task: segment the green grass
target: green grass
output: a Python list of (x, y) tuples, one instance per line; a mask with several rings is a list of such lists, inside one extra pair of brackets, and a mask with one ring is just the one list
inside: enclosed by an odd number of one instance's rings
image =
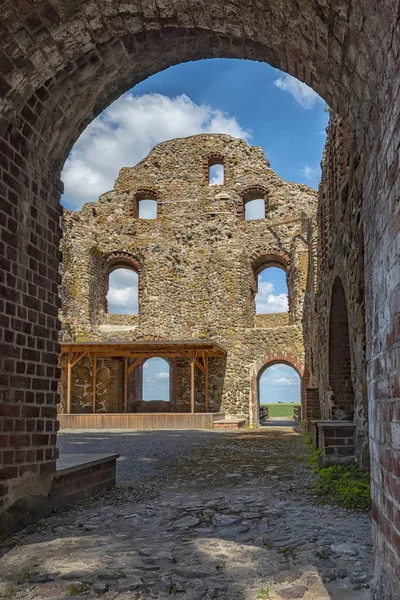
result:
[(331, 504), (336, 504), (345, 508), (366, 511), (370, 510), (370, 474), (356, 465), (337, 465), (321, 468), (319, 467), (321, 452), (319, 449), (315, 449), (309, 434), (304, 434), (304, 440), (308, 448), (307, 462), (309, 467), (313, 470), (316, 475), (316, 479), (313, 485), (313, 489), (317, 496), (319, 501)]
[(7, 600), (11, 599), (14, 595), (15, 589), (15, 582), (11, 581), (0, 593), (0, 598), (3, 600)]
[(366, 511), (370, 509), (370, 477), (369, 473), (363, 470), (356, 465), (345, 466), (339, 465), (319, 469), (317, 472), (317, 480), (314, 485), (314, 490), (319, 498), (342, 506), (346, 508)]
[(270, 586), (268, 585), (261, 588), (260, 589), (258, 593), (258, 599), (263, 600), (269, 600), (270, 598)]
[(295, 406), (300, 406), (300, 403), (287, 403), (281, 404), (277, 403), (275, 404), (262, 404), (261, 407), (267, 406), (268, 408), (269, 417), (293, 417), (293, 410)]

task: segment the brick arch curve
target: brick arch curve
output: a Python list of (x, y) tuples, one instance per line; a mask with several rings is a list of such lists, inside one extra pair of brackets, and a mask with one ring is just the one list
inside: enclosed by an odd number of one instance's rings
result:
[(278, 352), (258, 359), (250, 368), (250, 401), (249, 405), (250, 411), (250, 422), (255, 425), (259, 425), (259, 379), (263, 372), (269, 367), (275, 364), (285, 364), (295, 369), (300, 377), (300, 390), (302, 410), (304, 405), (306, 396), (306, 389), (308, 385), (308, 372), (304, 364), (300, 358), (293, 354), (286, 352)]
[(104, 308), (105, 312), (108, 312), (107, 294), (109, 286), (109, 275), (115, 270), (119, 268), (127, 268), (136, 272), (138, 276), (138, 313), (139, 311), (143, 292), (142, 271), (142, 265), (140, 259), (129, 253), (121, 251), (116, 251), (109, 254), (104, 258), (102, 266), (102, 276), (103, 298)]
[(249, 259), (256, 276), (264, 269), (266, 265), (281, 268), (288, 272), (291, 262), (289, 254), (280, 248), (274, 247), (270, 247), (272, 248), (258, 250), (251, 255)]
[[(343, 63), (325, 50), (334, 44), (339, 44), (330, 23), (336, 18), (343, 29), (352, 25), (342, 23), (342, 7), (325, 11), (294, 4), (291, 0), (282, 0), (268, 7), (249, 6), (244, 0), (239, 0), (233, 10), (227, 10), (222, 0), (218, 0), (213, 10), (219, 19), (211, 18), (206, 0), (198, 1), (195, 12), (190, 5), (178, 6), (171, 0), (160, 6), (135, 5), (134, 13), (126, 0), (114, 0), (112, 12), (100, 2), (96, 6), (96, 19), (92, 20), (83, 3), (71, 3), (61, 0), (56, 5), (48, 0), (44, 0), (40, 8), (30, 7), (28, 23), (35, 23), (35, 28), (15, 42), (27, 56), (25, 61), (11, 55), (2, 63), (4, 110), (5, 120), (0, 122), (0, 131), (6, 131), (8, 121), (18, 125), (24, 139), (13, 140), (18, 146), (32, 143), (49, 162), (55, 172), (60, 169), (73, 144), (92, 119), (132, 86), (148, 77), (177, 63), (215, 57), (250, 59), (266, 62), (290, 74), (311, 87), (341, 116), (348, 114), (349, 99), (355, 86), (353, 79), (341, 77), (343, 65), (353, 64), (354, 48), (348, 49), (343, 41)], [(21, 27), (22, 12), (10, 5), (6, 22), (10, 36)], [(46, 38), (46, 52), (53, 55), (53, 61), (47, 61), (43, 51), (43, 38)], [(323, 43), (316, 43), (310, 28), (311, 22)], [(354, 24), (356, 28), (361, 17), (354, 12)], [(34, 64), (27, 58), (37, 56)], [(179, 40), (179, 44), (172, 44), (170, 40)], [(366, 103), (367, 97), (364, 93), (361, 97)], [(56, 129), (61, 135), (53, 135)]]

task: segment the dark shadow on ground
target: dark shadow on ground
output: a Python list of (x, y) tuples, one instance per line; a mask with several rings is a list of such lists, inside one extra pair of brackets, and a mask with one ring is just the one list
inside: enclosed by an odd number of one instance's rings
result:
[(261, 427), (293, 427), (297, 428), (301, 426), (299, 424), (296, 420), (288, 418), (280, 417), (273, 417), (265, 420), (260, 423)]

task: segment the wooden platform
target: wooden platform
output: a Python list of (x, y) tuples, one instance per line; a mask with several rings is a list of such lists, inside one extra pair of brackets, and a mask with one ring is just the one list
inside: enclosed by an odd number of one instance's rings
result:
[(100, 413), (92, 414), (86, 413), (84, 414), (62, 414), (58, 416), (60, 426), (60, 430), (182, 430), (213, 429), (214, 422), (224, 418), (224, 413), (148, 413), (144, 414), (136, 413)]

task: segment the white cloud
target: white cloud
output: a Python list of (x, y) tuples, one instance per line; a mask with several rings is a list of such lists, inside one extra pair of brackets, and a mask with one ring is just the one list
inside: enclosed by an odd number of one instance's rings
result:
[(291, 386), (299, 384), (299, 377), (295, 378), (288, 376), (288, 377), (271, 373), (269, 368), (263, 376), (260, 380), (261, 385), (276, 386)]
[(302, 168), (299, 171), (300, 176), (303, 178), (303, 183), (310, 185), (316, 189), (318, 188), (319, 183), (321, 175), (321, 171), (320, 167), (313, 167), (307, 164)]
[(265, 218), (265, 203), (264, 199), (254, 199), (254, 200), (247, 202), (245, 206), (245, 220), (252, 220)]
[(310, 181), (314, 181), (315, 179), (319, 179), (320, 173), (320, 168), (318, 167), (312, 167), (308, 165), (307, 165), (302, 169), (300, 170), (300, 174)]
[(224, 183), (224, 166), (219, 164), (217, 164), (210, 168), (210, 185), (219, 185)]
[(78, 210), (85, 202), (96, 201), (101, 194), (113, 188), (114, 182), (120, 169), (125, 166), (133, 166), (147, 155), (154, 145), (169, 139), (188, 136), (200, 133), (225, 133), (237, 137), (248, 139), (251, 135), (240, 127), (236, 119), (219, 110), (206, 105), (197, 105), (186, 94), (171, 98), (158, 94), (151, 94), (136, 96), (128, 92), (115, 102), (88, 126), (74, 146), (65, 164), (62, 176), (65, 187), (63, 202), (69, 209)]
[(274, 85), (278, 88), (291, 94), (296, 101), (305, 109), (308, 110), (313, 108), (317, 101), (323, 101), (316, 92), (306, 85), (295, 78), (287, 74), (285, 74), (274, 81)]
[(139, 218), (144, 219), (155, 219), (157, 216), (157, 201), (150, 199), (148, 200), (144, 199), (144, 200), (139, 201)]
[(293, 385), (297, 383), (296, 380), (287, 378), (285, 377), (280, 377), (273, 380), (276, 385), (281, 385), (285, 386), (289, 385)]
[(107, 296), (108, 308), (108, 312), (112, 314), (137, 314), (138, 310), (138, 274), (130, 269), (117, 269), (110, 274), (109, 281), (109, 290)]
[(256, 303), (256, 311), (258, 314), (288, 312), (288, 297), (286, 293), (274, 294), (274, 286), (271, 282), (265, 281), (259, 281), (258, 292), (255, 299)]
[(167, 372), (158, 372), (160, 373), (156, 373), (154, 377), (159, 380), (165, 379), (169, 379), (169, 373)]

